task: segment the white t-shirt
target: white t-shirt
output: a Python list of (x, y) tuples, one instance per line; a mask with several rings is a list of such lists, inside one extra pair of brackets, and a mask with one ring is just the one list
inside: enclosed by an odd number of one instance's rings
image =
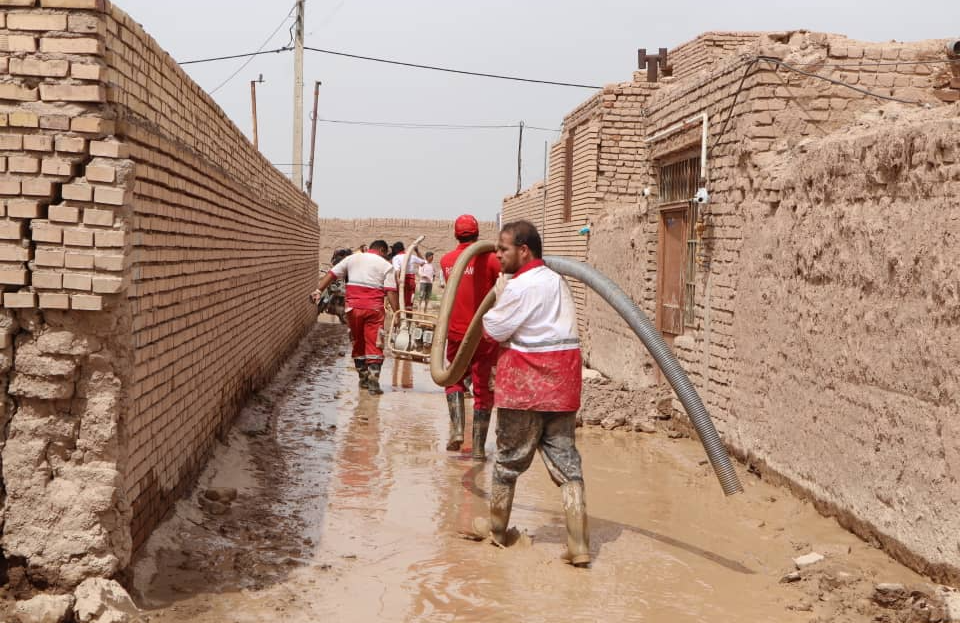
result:
[[(398, 280), (403, 273), (403, 264), (406, 260), (408, 254), (402, 253), (395, 256), (392, 261), (395, 274)], [(408, 275), (416, 275), (418, 267), (426, 263), (425, 260), (415, 255), (413, 255), (410, 260), (407, 272)]]
[(420, 282), (425, 283), (433, 283), (435, 276), (435, 271), (434, 267), (432, 263), (424, 263), (420, 268), (419, 272), (420, 278)]

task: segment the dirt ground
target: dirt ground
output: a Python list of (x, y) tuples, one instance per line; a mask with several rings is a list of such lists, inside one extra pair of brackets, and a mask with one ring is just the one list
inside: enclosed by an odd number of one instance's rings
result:
[[(511, 522), (532, 537), (530, 543), (503, 550), (457, 536), (484, 507), (491, 465), (471, 462), (469, 443), (460, 454), (445, 453), (446, 415), (442, 390), (431, 383), (426, 366), (413, 365), (413, 389), (391, 388), (389, 362), (384, 374), (386, 394), (380, 398), (358, 393), (345, 328), (321, 322), (271, 388), (263, 391), (243, 414), (227, 443), (220, 447), (194, 493), (152, 537), (134, 568), (133, 591), (147, 621), (158, 623), (213, 623), (347, 621), (726, 621), (774, 622), (937, 621), (944, 615), (925, 580), (816, 513), (811, 505), (742, 471), (746, 493), (725, 499), (697, 441), (659, 431), (645, 434), (588, 427), (579, 430), (578, 444), (584, 457), (593, 564), (589, 570), (574, 569), (559, 560), (566, 545), (558, 492), (539, 461), (520, 481)], [(210, 487), (236, 487), (240, 496), (228, 505), (199, 501)], [(816, 551), (824, 560), (798, 570), (793, 559)]]

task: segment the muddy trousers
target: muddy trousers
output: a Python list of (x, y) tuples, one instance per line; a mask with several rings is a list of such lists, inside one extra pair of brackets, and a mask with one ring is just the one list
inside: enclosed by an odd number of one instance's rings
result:
[(534, 455), (538, 450), (552, 480), (560, 487), (568, 534), (568, 551), (565, 559), (578, 566), (589, 564), (589, 544), (581, 459), (575, 444), (576, 412), (537, 412), (499, 408), (497, 420), (497, 455), (491, 485), (490, 527), (493, 538), (502, 543), (508, 527), (516, 481), (531, 465)]

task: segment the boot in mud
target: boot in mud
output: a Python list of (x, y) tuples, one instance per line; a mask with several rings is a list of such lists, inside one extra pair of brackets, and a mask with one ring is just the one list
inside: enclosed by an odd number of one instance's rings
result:
[(588, 567), (590, 562), (589, 545), (589, 539), (583, 482), (578, 480), (565, 483), (561, 487), (562, 504), (566, 520), (568, 552), (563, 556), (564, 560), (577, 567)]
[(359, 379), (359, 389), (367, 389), (368, 371), (366, 360), (362, 359), (354, 359), (355, 366), (358, 373)]
[(367, 369), (368, 373), (366, 386), (370, 395), (378, 395), (384, 393), (380, 385), (380, 380), (381, 364), (368, 364)]
[(479, 461), (486, 461), (485, 447), (484, 449), (491, 418), (491, 410), (481, 409), (474, 409), (472, 432), (472, 459)]
[(460, 448), (464, 439), (465, 412), (464, 409), (464, 395), (461, 391), (446, 395), (450, 419), (449, 438), (446, 447), (446, 451), (458, 451)]
[(473, 521), (473, 530), (476, 536), (483, 538), (489, 537), (495, 543), (504, 547), (508, 545), (508, 527), (515, 490), (516, 482), (508, 484), (494, 480), (491, 485), (490, 502), (490, 517), (476, 517)]

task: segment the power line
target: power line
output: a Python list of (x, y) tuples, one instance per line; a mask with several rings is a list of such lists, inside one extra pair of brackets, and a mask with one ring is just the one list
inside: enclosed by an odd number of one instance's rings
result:
[(924, 102), (916, 100), (908, 100), (875, 92), (823, 75), (805, 71), (798, 68), (773, 57), (757, 56), (757, 60), (771, 63), (802, 75), (822, 80), (879, 99), (913, 105), (924, 105)]
[[(246, 60), (240, 67), (213, 89), (209, 93), (211, 96), (232, 80), (254, 60), (255, 56), (249, 56)], [(261, 52), (266, 46), (281, 29), (291, 16), (295, 7), (287, 14), (276, 28), (267, 38), (255, 52)], [(288, 41), (285, 47), (290, 47), (290, 41)]]
[[(452, 124), (430, 123), (398, 122), (367, 121), (353, 120), (327, 119), (317, 118), (318, 123), (323, 123), (379, 127), (403, 129), (426, 129), (449, 130), (496, 129), (518, 129), (521, 124)], [(551, 132), (560, 132), (559, 129), (525, 125), (525, 129), (537, 130)]]
[(199, 59), (179, 62), (177, 63), (182, 66), (187, 65), (236, 59), (283, 52), (291, 51), (293, 47), (282, 47), (276, 49), (259, 51), (255, 52)]
[(797, 63), (792, 64), (796, 67), (811, 67), (834, 68), (858, 68), (882, 66), (913, 65), (960, 64), (960, 59), (927, 59), (929, 60), (891, 61), (877, 61), (863, 60), (857, 63), (823, 63), (819, 62)]
[(305, 46), (305, 50), (331, 55), (414, 68), (425, 69), (450, 73), (522, 82), (591, 89), (601, 89), (601, 86), (533, 79), (489, 73), (468, 71), (436, 66), (412, 63), (348, 53)]

